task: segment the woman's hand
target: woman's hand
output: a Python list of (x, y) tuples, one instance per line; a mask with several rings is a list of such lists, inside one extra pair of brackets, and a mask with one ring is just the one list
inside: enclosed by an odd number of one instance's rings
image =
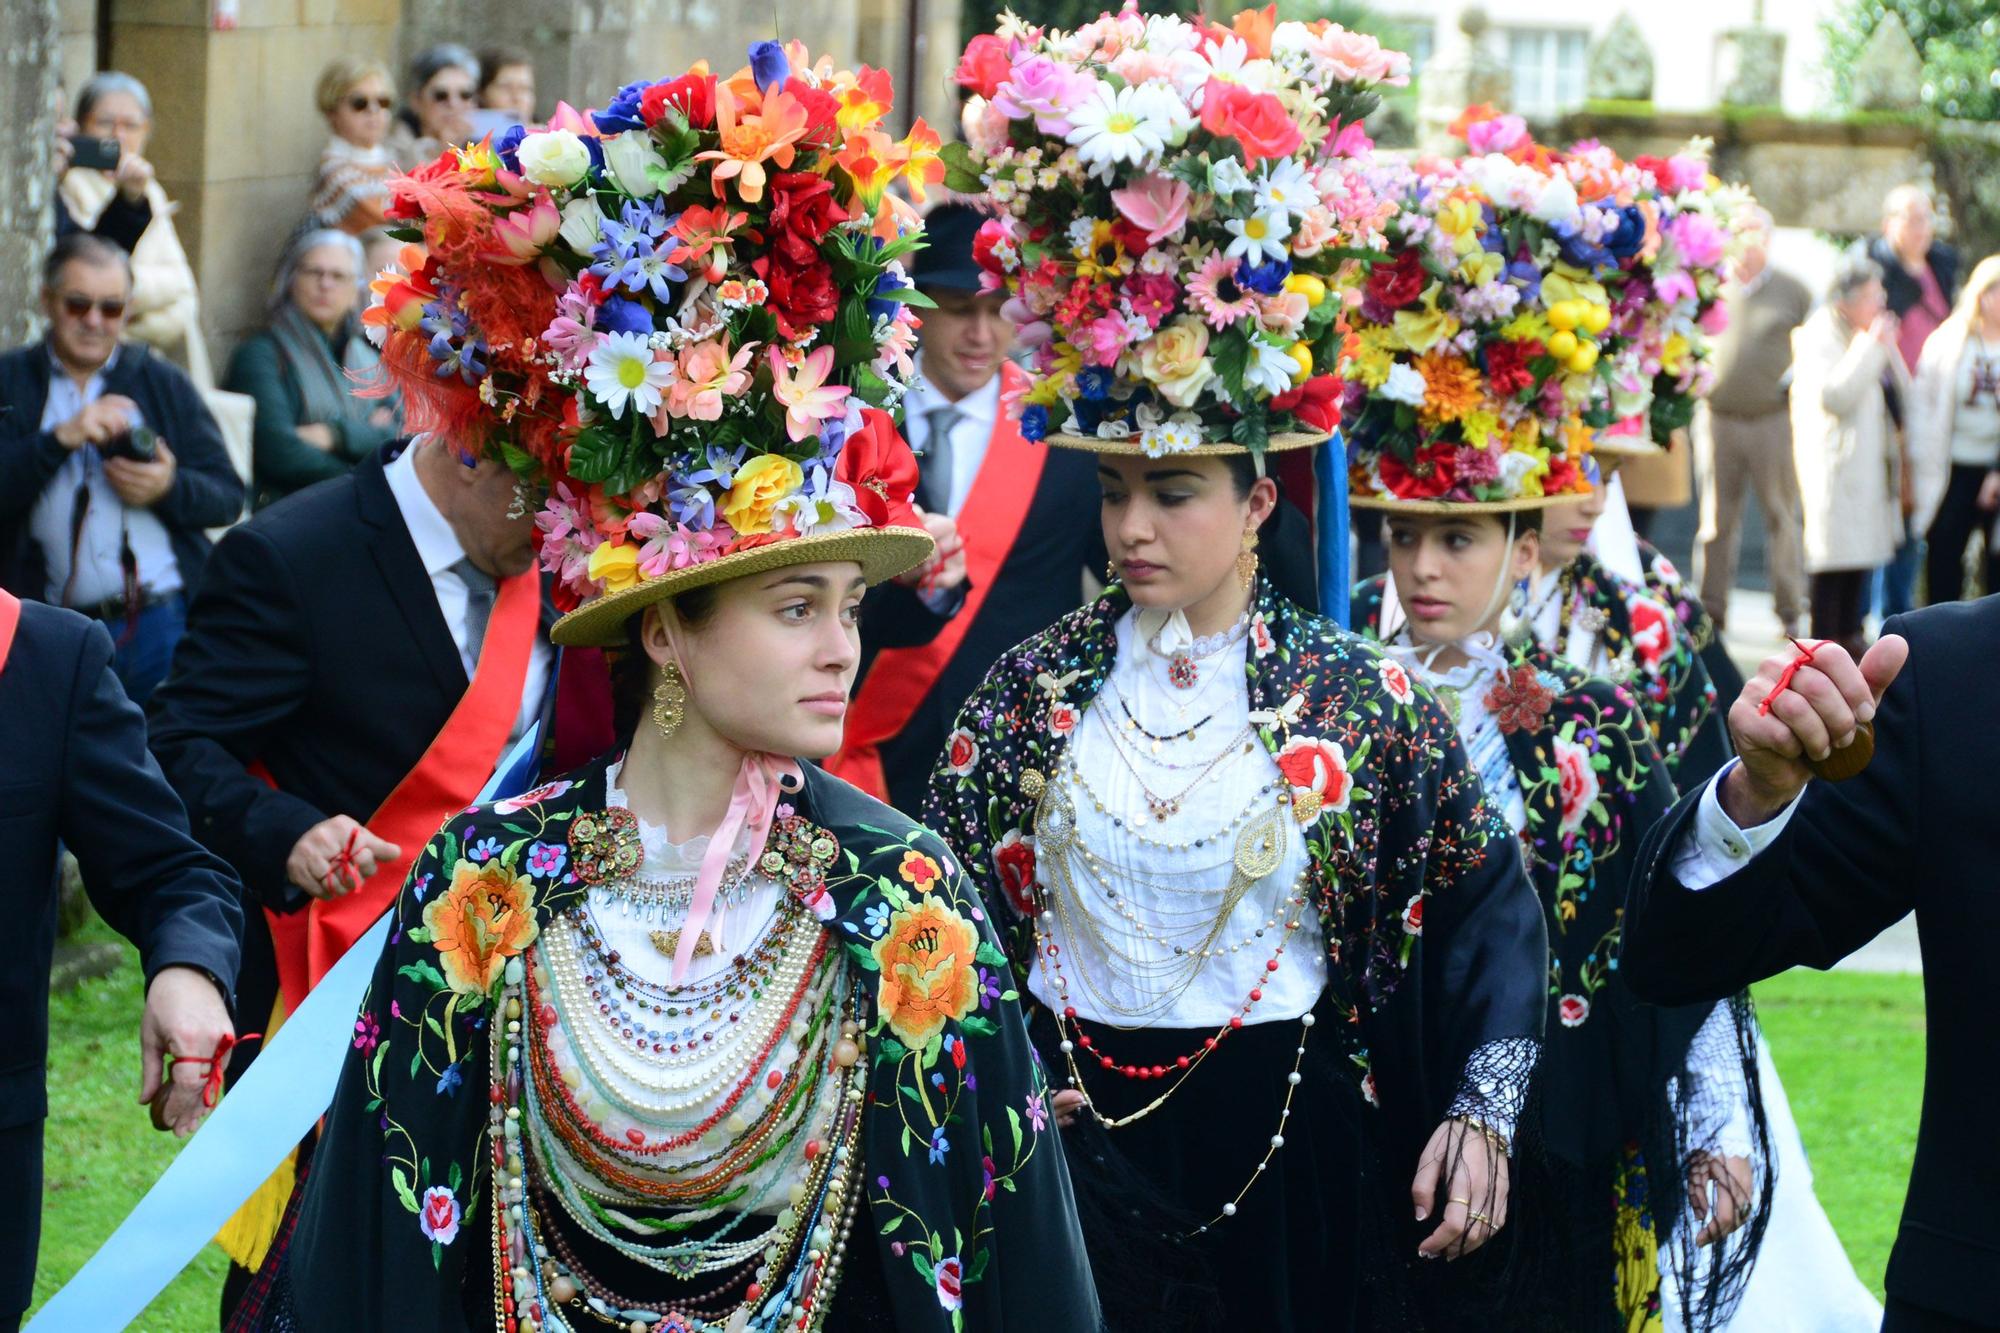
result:
[(335, 435), (329, 423), (316, 423), (301, 424), (295, 428), (295, 434), (314, 448), (322, 452), (331, 453), (335, 446)]
[[(1687, 1172), (1689, 1202), (1696, 1219), (1705, 1223), (1696, 1240), (1697, 1246), (1705, 1246), (1721, 1240), (1742, 1226), (1748, 1219), (1754, 1192), (1752, 1167), (1748, 1158), (1697, 1151), (1690, 1155)], [(1715, 1187), (1712, 1208), (1709, 1197), (1711, 1184)]]
[(1503, 1151), (1481, 1126), (1460, 1118), (1440, 1123), (1422, 1153), (1411, 1191), (1417, 1221), (1425, 1221), (1436, 1209), (1441, 1189), (1445, 1203), (1438, 1228), (1419, 1245), (1419, 1257), (1455, 1259), (1469, 1254), (1487, 1242), (1508, 1220), (1509, 1162)]
[(1085, 1099), (1082, 1093), (1074, 1089), (1064, 1089), (1054, 1093), (1050, 1102), (1059, 1128), (1067, 1129), (1073, 1125), (1085, 1106)]
[(1977, 501), (1978, 507), (1984, 512), (1992, 512), (2000, 508), (2000, 470), (1989, 471), (1982, 482)]

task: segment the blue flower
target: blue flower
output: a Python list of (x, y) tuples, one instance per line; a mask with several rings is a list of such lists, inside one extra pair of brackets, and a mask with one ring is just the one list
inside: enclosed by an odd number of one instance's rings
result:
[(530, 847), (528, 858), (528, 866), (532, 874), (552, 878), (561, 874), (567, 863), (567, 847), (561, 843), (536, 842)]
[(600, 240), (592, 249), (593, 262), (589, 270), (603, 278), (607, 289), (621, 287), (635, 293), (650, 290), (656, 299), (666, 301), (671, 295), (670, 282), (685, 282), (687, 273), (671, 261), (682, 247), (681, 239), (670, 232), (678, 216), (665, 217), (662, 204), (656, 200), (625, 202), (620, 219), (603, 218), (600, 223)]
[(497, 837), (487, 837), (472, 845), (467, 852), (468, 859), (477, 862), (484, 862), (499, 854), (502, 845)]
[(642, 130), (646, 128), (641, 112), (641, 104), (644, 93), (651, 81), (642, 79), (623, 86), (604, 109), (592, 113), (592, 118), (601, 134), (612, 135), (629, 130)]
[(1241, 288), (1264, 295), (1274, 295), (1282, 290), (1285, 279), (1290, 275), (1291, 266), (1288, 260), (1279, 259), (1257, 264), (1239, 263), (1236, 280)]
[(630, 333), (646, 336), (654, 332), (651, 314), (642, 304), (619, 297), (608, 297), (598, 309), (596, 325), (600, 331)]
[(527, 134), (526, 127), (519, 125), (514, 125), (498, 138), (493, 145), (504, 166), (510, 171), (519, 174), (521, 170), (517, 154), (518, 147)]
[(1599, 269), (1609, 266), (1612, 261), (1610, 251), (1601, 244), (1590, 241), (1577, 223), (1565, 221), (1556, 223), (1552, 229), (1563, 258), (1573, 265), (1587, 269)]
[(1020, 422), (1020, 427), (1023, 438), (1030, 442), (1042, 441), (1046, 436), (1049, 424), (1049, 415), (1047, 409), (1040, 405), (1031, 405), (1023, 411)]
[(886, 294), (905, 289), (910, 285), (900, 279), (896, 273), (884, 271), (877, 279), (872, 293), (865, 306), (871, 323), (894, 318), (901, 304), (899, 300), (889, 298)]
[(870, 935), (877, 938), (883, 935), (893, 914), (889, 904), (879, 903), (868, 908), (864, 915), (864, 925)]
[(1645, 237), (1645, 220), (1642, 211), (1635, 205), (1624, 205), (1615, 210), (1617, 218), (1616, 225), (1602, 239), (1602, 243), (1613, 259), (1621, 262), (1636, 255), (1643, 246)]
[(760, 92), (766, 92), (774, 86), (783, 85), (790, 75), (789, 64), (781, 44), (777, 41), (767, 40), (751, 44), (748, 50), (750, 67), (756, 84)]
[(454, 1062), (445, 1069), (437, 1080), (435, 1091), (437, 1095), (454, 1096), (462, 1085), (463, 1079), (460, 1062)]
[(951, 1147), (945, 1134), (943, 1125), (933, 1128), (928, 1151), (928, 1159), (931, 1164), (942, 1164)]
[(1101, 401), (1108, 397), (1112, 381), (1109, 371), (1102, 367), (1087, 367), (1077, 373), (1076, 380), (1077, 390), (1083, 399), (1094, 402)]

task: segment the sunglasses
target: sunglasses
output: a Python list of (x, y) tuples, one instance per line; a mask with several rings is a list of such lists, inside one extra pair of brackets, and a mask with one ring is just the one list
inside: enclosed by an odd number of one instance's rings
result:
[(471, 104), (475, 99), (475, 94), (472, 90), (449, 88), (433, 89), (429, 95), (431, 101), (435, 103), (443, 103), (449, 101), (457, 101)]
[(79, 293), (66, 293), (61, 298), (62, 307), (71, 317), (79, 319), (87, 317), (93, 308), (107, 321), (119, 320), (124, 316), (128, 302), (123, 298), (107, 298), (94, 300)]
[(364, 113), (372, 109), (380, 111), (389, 110), (393, 104), (392, 99), (385, 95), (372, 97), (357, 94), (346, 98), (347, 109), (354, 113)]

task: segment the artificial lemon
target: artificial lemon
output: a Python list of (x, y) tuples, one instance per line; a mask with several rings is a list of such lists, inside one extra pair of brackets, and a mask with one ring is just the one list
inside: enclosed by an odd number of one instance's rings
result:
[(1564, 360), (1571, 373), (1584, 374), (1592, 370), (1599, 358), (1599, 349), (1595, 343), (1583, 342), (1577, 345), (1573, 353)]
[(1294, 382), (1304, 380), (1313, 373), (1314, 359), (1309, 345), (1303, 341), (1297, 341), (1288, 349), (1288, 353), (1298, 367), (1294, 376)]
[(1560, 329), (1549, 337), (1546, 345), (1549, 353), (1559, 361), (1567, 362), (1576, 352), (1579, 346), (1579, 340), (1575, 334), (1567, 329)]
[(1582, 303), (1570, 300), (1563, 300), (1554, 303), (1547, 309), (1547, 319), (1553, 329), (1565, 332), (1573, 330), (1582, 322)]
[(1585, 307), (1580, 326), (1592, 337), (1600, 335), (1607, 329), (1611, 320), (1611, 313), (1608, 306), (1593, 304)]

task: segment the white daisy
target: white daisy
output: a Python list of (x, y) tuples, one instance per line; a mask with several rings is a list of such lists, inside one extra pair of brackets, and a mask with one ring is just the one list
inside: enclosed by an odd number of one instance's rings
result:
[(1223, 225), (1233, 238), (1225, 249), (1226, 256), (1257, 263), (1267, 260), (1284, 260), (1287, 255), (1285, 242), (1292, 232), (1290, 216), (1283, 212), (1258, 212), (1247, 218), (1230, 218)]
[(656, 359), (646, 337), (631, 333), (614, 333), (605, 337), (590, 353), (585, 371), (586, 385), (614, 419), (620, 418), (628, 404), (640, 415), (649, 416), (660, 409), (663, 400), (662, 391), (674, 381), (674, 369), (670, 363)]
[(1226, 157), (1213, 163), (1209, 172), (1210, 191), (1218, 197), (1229, 197), (1252, 187), (1252, 183), (1237, 157)]
[(1173, 129), (1159, 90), (1144, 86), (1113, 89), (1106, 82), (1095, 85), (1094, 96), (1084, 101), (1069, 115), (1073, 126), (1066, 141), (1076, 148), (1080, 160), (1093, 174), (1109, 181), (1117, 164), (1126, 163), (1142, 170), (1159, 162)]
[(1378, 396), (1411, 406), (1419, 406), (1423, 402), (1427, 387), (1421, 373), (1407, 364), (1399, 362), (1392, 366), (1384, 383), (1377, 391)]
[(1304, 167), (1295, 160), (1287, 158), (1268, 163), (1265, 172), (1255, 183), (1255, 208), (1258, 213), (1281, 213), (1300, 218), (1320, 203), (1320, 199)]
[(1287, 345), (1270, 343), (1260, 338), (1251, 340), (1251, 358), (1245, 368), (1243, 377), (1246, 388), (1260, 389), (1273, 396), (1287, 392), (1292, 388), (1299, 364), (1291, 355)]

